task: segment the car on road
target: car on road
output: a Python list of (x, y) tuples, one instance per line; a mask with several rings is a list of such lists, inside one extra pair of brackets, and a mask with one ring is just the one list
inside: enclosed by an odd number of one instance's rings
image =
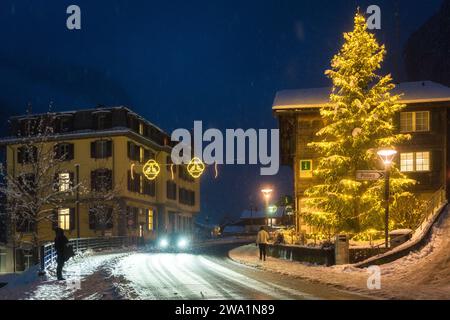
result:
[(179, 233), (171, 233), (169, 234), (163, 234), (159, 236), (156, 242), (155, 249), (161, 252), (186, 252), (192, 250), (192, 238), (190, 235)]

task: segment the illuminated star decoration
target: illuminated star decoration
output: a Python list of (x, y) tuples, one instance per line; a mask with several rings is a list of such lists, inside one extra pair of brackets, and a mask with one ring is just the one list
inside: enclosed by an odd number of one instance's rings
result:
[(131, 175), (131, 179), (134, 180), (134, 170), (135, 164), (131, 164), (130, 169)]
[(143, 169), (143, 173), (148, 180), (152, 180), (151, 181), (156, 179), (160, 172), (160, 167), (158, 163), (154, 160), (150, 160), (144, 165)]
[(196, 179), (200, 177), (203, 173), (205, 169), (205, 165), (204, 164), (199, 158), (195, 157), (189, 163), (187, 167), (187, 170), (188, 172), (192, 177)]

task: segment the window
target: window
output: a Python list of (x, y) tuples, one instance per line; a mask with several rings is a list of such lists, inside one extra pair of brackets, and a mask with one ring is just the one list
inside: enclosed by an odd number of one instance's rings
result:
[(91, 158), (98, 159), (107, 158), (112, 156), (112, 141), (108, 140), (99, 140), (91, 143)]
[(59, 209), (58, 212), (58, 227), (64, 230), (70, 230), (70, 210), (69, 208), (65, 208), (63, 209)]
[(33, 163), (37, 160), (38, 154), (37, 147), (33, 146), (24, 146), (18, 148), (18, 163), (23, 164), (28, 164)]
[(402, 112), (400, 115), (400, 132), (425, 132), (430, 130), (430, 111), (419, 111), (417, 112)]
[(57, 132), (63, 133), (68, 132), (72, 129), (72, 117), (67, 115), (68, 116), (63, 116), (58, 119), (59, 121), (59, 125), (57, 128)]
[(166, 184), (166, 190), (167, 198), (171, 200), (176, 200), (177, 198), (177, 185), (175, 182), (171, 181), (167, 181)]
[(92, 171), (91, 174), (91, 186), (92, 190), (97, 191), (103, 192), (105, 191), (112, 190), (112, 171), (108, 169), (97, 169), (99, 170)]
[(183, 188), (179, 188), (179, 201), (182, 205), (183, 204), (191, 206), (195, 206), (195, 192)]
[(300, 177), (303, 178), (312, 178), (313, 176), (312, 164), (312, 160), (301, 160), (300, 163)]
[(71, 177), (70, 173), (59, 173), (58, 178), (58, 188), (60, 192), (66, 192), (70, 190), (71, 184)]
[(152, 181), (149, 180), (144, 177), (142, 177), (143, 181), (142, 183), (143, 185), (143, 194), (146, 195), (153, 197), (155, 196), (156, 192), (156, 184), (154, 180)]
[(96, 129), (99, 130), (103, 130), (108, 129), (112, 127), (112, 117), (110, 112), (99, 112), (97, 113), (96, 114), (96, 125), (97, 125)]
[(400, 157), (400, 161), (401, 161), (400, 165), (402, 173), (403, 172), (410, 172), (414, 171), (414, 153), (402, 153)]
[(141, 159), (141, 148), (135, 144), (131, 142), (128, 142), (128, 158), (131, 160), (136, 161), (140, 161)]
[(59, 144), (54, 147), (54, 151), (55, 159), (63, 161), (69, 161), (74, 159), (74, 145), (69, 143), (63, 143)]
[(430, 169), (430, 153), (428, 152), (419, 152), (417, 153), (416, 154), (416, 171), (429, 171)]
[(153, 209), (148, 209), (147, 216), (147, 227), (148, 231), (153, 231), (154, 227), (154, 213)]
[(400, 156), (400, 168), (402, 172), (415, 172), (413, 171), (419, 172), (430, 171), (430, 152), (418, 152), (414, 153), (402, 153)]

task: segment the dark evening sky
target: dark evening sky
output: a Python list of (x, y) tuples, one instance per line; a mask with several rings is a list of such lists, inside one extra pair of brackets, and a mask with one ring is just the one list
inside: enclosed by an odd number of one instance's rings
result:
[[(402, 69), (396, 62), (408, 36), (438, 10), (442, 0), (414, 1), (295, 1), (265, 0), (249, 1), (131, 1), (119, 0), (97, 1), (1, 0), (0, 5), (0, 107), (3, 120), (9, 114), (24, 113), (27, 103), (31, 103), (34, 111), (46, 111), (51, 101), (55, 110), (69, 110), (100, 105), (126, 105), (168, 132), (178, 128), (192, 128), (194, 120), (203, 120), (205, 128), (275, 128), (277, 124), (271, 112), (271, 105), (276, 91), (282, 89), (324, 86), (330, 85), (323, 73), (342, 42), (342, 33), (351, 29), (355, 10), (359, 5), (364, 12), (369, 4), (378, 4), (382, 10), (382, 30), (377, 32), (378, 39), (386, 44), (389, 54), (384, 69), (396, 73), (396, 81), (404, 80)], [(235, 216), (252, 202), (260, 204), (259, 186), (267, 183), (272, 184), (279, 195), (292, 193), (292, 170), (284, 167), (276, 177), (260, 177), (258, 166), (221, 166), (218, 180), (212, 179), (210, 174), (202, 178), (202, 215), (218, 220), (225, 214)], [(66, 27), (66, 8), (72, 4), (80, 5), (82, 12), (82, 31), (69, 31)], [(399, 20), (394, 18), (398, 6)]]

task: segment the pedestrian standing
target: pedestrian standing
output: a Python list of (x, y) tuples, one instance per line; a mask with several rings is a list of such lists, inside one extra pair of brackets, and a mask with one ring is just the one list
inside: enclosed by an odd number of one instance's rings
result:
[(256, 243), (259, 247), (260, 256), (260, 260), (262, 260), (266, 261), (266, 251), (269, 238), (269, 234), (268, 233), (263, 226), (260, 229), (260, 230), (257, 235)]
[(68, 243), (68, 239), (67, 238), (64, 234), (64, 230), (60, 228), (56, 228), (55, 231), (56, 235), (54, 243), (55, 249), (57, 256), (57, 279), (60, 280), (65, 280), (62, 275), (62, 270), (64, 266), (65, 260), (66, 262), (65, 255), (66, 247)]

